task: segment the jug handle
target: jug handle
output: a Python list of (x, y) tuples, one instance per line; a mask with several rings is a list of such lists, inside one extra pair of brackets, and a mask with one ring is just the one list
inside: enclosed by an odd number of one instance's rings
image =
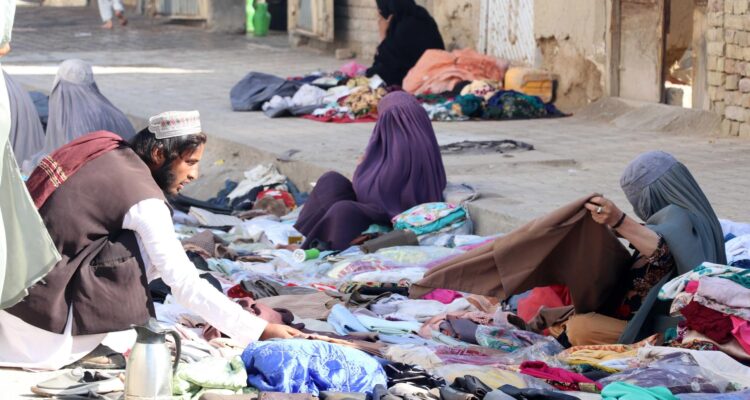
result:
[(168, 332), (174, 339), (176, 347), (176, 353), (173, 365), (173, 374), (176, 374), (177, 368), (180, 360), (181, 352), (181, 339), (177, 331), (173, 330), (168, 331)]

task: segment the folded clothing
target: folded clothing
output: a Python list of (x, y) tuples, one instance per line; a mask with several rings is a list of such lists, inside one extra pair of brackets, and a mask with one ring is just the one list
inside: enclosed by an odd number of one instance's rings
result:
[(376, 385), (385, 385), (387, 381), (386, 375), (380, 364), (373, 358), (358, 350), (321, 341), (298, 339), (287, 339), (289, 340), (257, 342), (250, 344), (241, 355), (248, 374), (248, 384), (262, 391), (268, 391), (290, 393), (308, 393), (316, 395), (323, 391), (371, 393)]

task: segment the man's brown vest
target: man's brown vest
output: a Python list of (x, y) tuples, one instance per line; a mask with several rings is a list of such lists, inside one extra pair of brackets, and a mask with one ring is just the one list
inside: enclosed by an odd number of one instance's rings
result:
[(29, 289), (29, 295), (7, 311), (30, 324), (51, 332), (63, 333), (71, 306), (72, 308), (72, 335), (80, 335), (119, 331), (144, 322), (154, 314), (143, 263), (134, 232), (122, 229), (123, 219), (132, 206), (143, 200), (153, 198), (164, 200), (164, 196), (144, 162), (129, 148), (120, 148), (106, 153), (87, 163), (53, 193), (39, 211), (62, 259), (41, 282)]

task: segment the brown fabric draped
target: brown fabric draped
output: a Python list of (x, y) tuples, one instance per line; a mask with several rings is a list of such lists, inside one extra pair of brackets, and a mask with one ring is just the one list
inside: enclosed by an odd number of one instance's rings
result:
[(608, 228), (593, 221), (583, 205), (595, 194), (574, 201), (545, 216), (534, 220), (489, 244), (466, 253), (430, 270), (425, 277), (410, 288), (410, 295), (414, 298), (420, 297), (436, 288), (441, 288), (497, 297), (503, 299), (536, 287), (561, 284), (569, 287), (576, 313), (601, 312), (614, 305), (608, 302), (620, 297), (625, 275), (630, 265), (630, 254)]

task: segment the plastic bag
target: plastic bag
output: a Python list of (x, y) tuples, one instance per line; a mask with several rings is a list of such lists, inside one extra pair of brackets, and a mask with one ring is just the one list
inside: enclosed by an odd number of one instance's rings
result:
[(700, 366), (693, 356), (687, 353), (673, 353), (668, 354), (653, 362), (642, 367), (631, 369), (606, 377), (599, 381), (604, 385), (615, 382), (625, 382), (644, 387), (662, 386), (666, 387), (675, 394), (686, 393), (722, 393), (731, 388), (730, 383), (720, 376)]

